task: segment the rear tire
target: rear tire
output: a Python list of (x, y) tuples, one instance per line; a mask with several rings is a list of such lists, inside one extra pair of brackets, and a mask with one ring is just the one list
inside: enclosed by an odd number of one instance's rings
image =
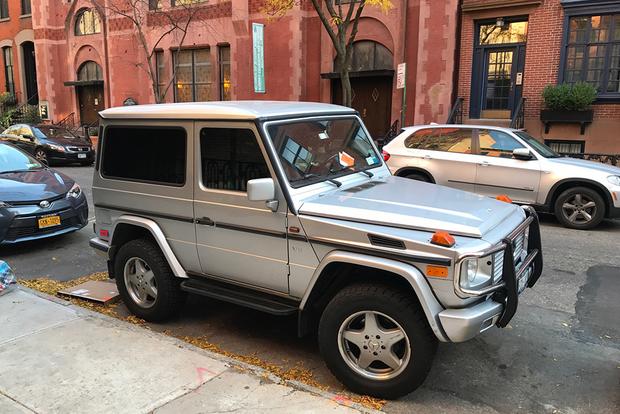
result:
[(437, 340), (429, 326), (417, 300), (407, 292), (400, 292), (394, 288), (378, 284), (365, 283), (348, 286), (338, 292), (325, 309), (320, 319), (318, 340), (321, 353), (328, 367), (335, 377), (352, 391), (380, 398), (393, 399), (403, 396), (417, 389), (427, 377), (437, 348)]
[(408, 173), (402, 176), (405, 178), (412, 179), (414, 179), (413, 180), (425, 182), (432, 183), (432, 181), (426, 174), (422, 173)]
[(166, 319), (176, 314), (182, 306), (186, 295), (180, 288), (180, 280), (175, 276), (158, 246), (148, 239), (135, 239), (121, 246), (114, 259), (115, 278), (119, 293), (127, 307), (133, 314), (147, 321), (156, 322)]
[(562, 192), (555, 201), (554, 210), (555, 215), (562, 225), (568, 228), (584, 230), (591, 229), (597, 226), (604, 219), (605, 213), (605, 203), (599, 192), (587, 187), (572, 187)]

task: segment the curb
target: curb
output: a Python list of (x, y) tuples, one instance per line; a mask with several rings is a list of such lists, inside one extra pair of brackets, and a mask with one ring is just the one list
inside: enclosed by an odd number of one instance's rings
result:
[(372, 409), (350, 400), (346, 396), (323, 390), (296, 380), (285, 380), (262, 368), (224, 355), (200, 348), (175, 337), (156, 332), (146, 327), (131, 323), (75, 305), (68, 301), (48, 294), (31, 289), (18, 283), (17, 289), (74, 310), (78, 315), (82, 315), (88, 318), (97, 319), (113, 324), (117, 328), (127, 329), (133, 331), (138, 331), (168, 342), (182, 348), (190, 350), (224, 363), (232, 367), (247, 371), (259, 377), (267, 379), (276, 384), (286, 385), (300, 391), (308, 392), (315, 395), (332, 401), (340, 405), (357, 410), (366, 414), (380, 414), (384, 412)]

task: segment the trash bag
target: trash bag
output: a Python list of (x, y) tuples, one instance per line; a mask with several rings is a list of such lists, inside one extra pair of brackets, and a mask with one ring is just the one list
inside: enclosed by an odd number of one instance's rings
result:
[(4, 261), (0, 260), (0, 293), (6, 291), (12, 285), (16, 283), (16, 279), (14, 273), (8, 264)]

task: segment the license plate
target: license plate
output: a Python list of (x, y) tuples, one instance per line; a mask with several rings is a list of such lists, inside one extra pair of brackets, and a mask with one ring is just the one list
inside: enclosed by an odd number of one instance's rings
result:
[(61, 224), (61, 220), (60, 216), (46, 216), (48, 217), (43, 217), (38, 219), (38, 225), (39, 229), (41, 229), (60, 225)]
[(77, 154), (78, 158), (83, 159), (85, 159), (87, 155), (85, 154), (78, 154), (78, 156)]

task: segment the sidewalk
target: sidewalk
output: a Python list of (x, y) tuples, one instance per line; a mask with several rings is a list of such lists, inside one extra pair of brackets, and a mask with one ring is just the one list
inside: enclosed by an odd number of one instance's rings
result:
[(230, 412), (251, 413), (354, 413), (358, 411), (330, 400), (328, 395), (316, 395), (307, 391), (273, 383), (258, 368), (231, 361), (222, 356), (199, 349), (179, 340), (57, 300), (46, 298), (22, 287), (0, 296), (0, 414), (25, 413), (181, 413), (185, 414)]

